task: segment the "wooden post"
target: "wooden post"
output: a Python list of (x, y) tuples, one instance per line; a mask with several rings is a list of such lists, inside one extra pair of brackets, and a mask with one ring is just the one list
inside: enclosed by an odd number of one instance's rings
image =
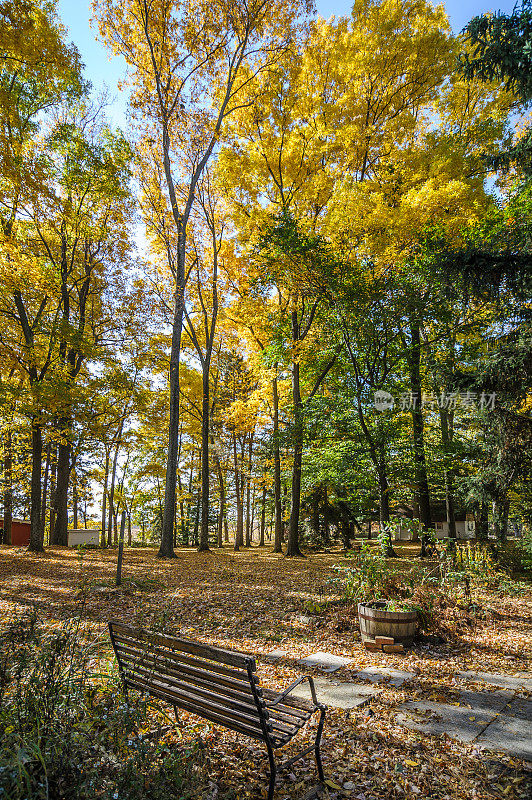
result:
[(117, 570), (116, 583), (117, 586), (121, 585), (122, 560), (123, 558), (124, 536), (125, 526), (125, 520), (126, 514), (124, 509), (121, 515), (121, 523), (118, 550)]

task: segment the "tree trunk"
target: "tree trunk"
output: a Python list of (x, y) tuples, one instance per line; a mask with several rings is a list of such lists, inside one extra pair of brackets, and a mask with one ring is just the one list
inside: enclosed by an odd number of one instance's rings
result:
[[(281, 470), (279, 440), (279, 406), (277, 377), (275, 377), (272, 383), (273, 393), (273, 406), (274, 410), (273, 419), (273, 445), (274, 467), (274, 498), (275, 520), (274, 544), (273, 553), (282, 553), (283, 523), (282, 503), (281, 494)], [(277, 363), (274, 368), (277, 370)]]
[(178, 277), (176, 281), (176, 287), (170, 363), (169, 384), (170, 404), (164, 508), (161, 536), (161, 542), (158, 554), (159, 558), (174, 558), (173, 537), (174, 516), (176, 497), (177, 473), (177, 466), (179, 447), (179, 392), (180, 386), (179, 369), (185, 287), (185, 250), (184, 233), (179, 231), (179, 242), (178, 246), (179, 254)]
[(419, 504), (420, 518), (423, 527), (421, 554), (423, 558), (426, 554), (426, 533), (431, 527), (431, 519), (430, 498), (426, 464), (424, 438), (424, 423), (421, 402), (421, 341), (419, 324), (412, 320), (410, 324), (411, 342), (411, 347), (409, 355), (410, 381), (413, 401), (412, 414), (415, 479)]
[(31, 525), (29, 550), (33, 552), (43, 552), (43, 532), (41, 526), (41, 503), (42, 499), (41, 482), (42, 454), (43, 447), (42, 438), (42, 429), (35, 419), (32, 419), (31, 427), (32, 441), (32, 461), (31, 484), (31, 496), (30, 519)]
[(244, 542), (244, 480), (239, 470), (235, 470), (235, 487), (236, 495), (237, 515), (234, 548), (236, 552), (243, 546)]
[(200, 520), (201, 498), (201, 486), (197, 490), (195, 520), (193, 534), (193, 540), (192, 544), (197, 547), (199, 543), (199, 530)]
[(241, 477), (241, 471), (239, 467), (236, 436), (233, 432), (233, 458), (234, 474), (237, 514), (236, 529), (234, 543), (234, 550), (238, 551), (243, 544), (243, 477)]
[(127, 519), (128, 517), (128, 526), (127, 543), (130, 548), (132, 545), (132, 530), (131, 517), (131, 513), (128, 512)]
[(179, 492), (179, 513), (180, 519), (179, 524), (179, 528), (181, 540), (180, 541), (182, 545), (185, 540), (185, 526), (186, 522), (185, 509), (183, 498), (183, 488), (180, 471), (178, 470), (177, 476)]
[(114, 507), (114, 496), (116, 476), (118, 455), (120, 446), (121, 427), (120, 427), (118, 442), (117, 440), (113, 462), (111, 476), (111, 483), (109, 495), (108, 527), (107, 532), (107, 540), (108, 546), (112, 546), (114, 537), (113, 534), (113, 522), (115, 510)]
[(47, 497), (49, 479), (51, 452), (51, 441), (49, 441), (46, 450), (45, 470), (44, 472), (42, 493), (41, 516), (41, 529), (43, 533), (43, 542), (46, 528), (46, 519)]
[(281, 535), (281, 542), (283, 545), (286, 541), (286, 533), (287, 529), (286, 514), (288, 503), (288, 487), (287, 482), (283, 482), (282, 487), (282, 522), (283, 520)]
[(202, 400), (201, 448), (201, 522), (200, 539), (198, 549), (201, 553), (209, 550), (209, 491), (210, 487), (209, 483), (210, 479), (209, 471), (210, 401), (209, 375), (210, 371), (210, 353), (203, 361)]
[[(292, 481), (291, 512), (286, 556), (291, 557), (303, 557), (299, 545), (299, 527), (301, 492), (301, 481), (303, 438), (303, 411), (300, 387), (300, 366), (299, 361), (295, 360), (292, 365), (292, 390), (294, 413), (293, 438), (293, 458)], [(297, 311), (292, 311), (292, 340), (296, 343), (299, 339), (299, 328), (297, 316)]]
[(385, 553), (386, 557), (396, 557), (396, 553), (393, 546), (390, 519), (389, 492), (389, 486), (386, 473), (382, 461), (379, 465), (379, 472), (378, 476), (379, 486), (379, 513), (380, 529), (386, 533), (386, 544)]
[(493, 504), (493, 515), (494, 531), (496, 540), (504, 543), (507, 539), (509, 507), (510, 503), (507, 497), (496, 498)]
[(248, 549), (251, 545), (251, 528), (252, 524), (251, 515), (251, 475), (252, 453), (252, 447), (253, 441), (250, 435), (248, 459), (248, 466), (247, 475), (245, 480), (246, 490), (246, 506), (245, 529), (245, 545)]
[(266, 487), (267, 486), (263, 485), (262, 498), (261, 507), (260, 530), (260, 535), (259, 546), (264, 548), (265, 540), (265, 526), (266, 504)]
[(476, 538), (482, 541), (488, 541), (489, 527), (489, 508), (487, 502), (483, 501), (479, 506), (478, 514), (475, 521), (476, 529)]
[(71, 421), (65, 418), (60, 420), (59, 431), (61, 438), (58, 448), (57, 471), (57, 478), (55, 498), (56, 516), (53, 543), (60, 546), (68, 546), (68, 491), (70, 471), (70, 459), (71, 445), (70, 441), (71, 431)]
[(346, 518), (342, 518), (341, 524), (342, 542), (343, 548), (346, 553), (350, 549), (351, 539), (350, 533), (350, 529), (349, 520)]
[(217, 476), (218, 474), (220, 500), (219, 513), (217, 532), (217, 545), (219, 548), (223, 547), (223, 527), (225, 516), (225, 487), (222, 469), (218, 458), (216, 455)]
[(103, 548), (107, 547), (106, 528), (106, 512), (107, 492), (109, 472), (110, 453), (106, 447), (103, 491), (102, 504), (101, 527), (101, 531), (100, 546)]
[(11, 545), (12, 541), (13, 492), (13, 488), (12, 484), (13, 476), (12, 432), (11, 428), (8, 426), (6, 430), (4, 442), (4, 481), (3, 504), (4, 511), (3, 522), (3, 543), (7, 545)]
[(49, 508), (49, 535), (48, 539), (50, 544), (53, 542), (55, 534), (56, 504), (56, 490), (57, 468), (57, 447), (54, 443), (52, 446), (51, 461), (50, 497)]
[(73, 476), (72, 487), (73, 518), (73, 527), (75, 530), (78, 529), (78, 501), (79, 503), (77, 477), (75, 469), (75, 454), (72, 459), (72, 472)]
[(320, 498), (321, 490), (319, 486), (314, 495), (312, 506), (312, 512), (310, 524), (315, 538), (315, 543), (319, 542), (320, 536)]
[(457, 536), (454, 503), (454, 477), (452, 469), (448, 466), (447, 461), (450, 455), (450, 447), (452, 442), (453, 424), (452, 416), (445, 409), (441, 408), (440, 415), (441, 431), (445, 462), (444, 477), (446, 508), (446, 517), (448, 525), (448, 533), (450, 541), (450, 545), (452, 549), (456, 546), (456, 542)]

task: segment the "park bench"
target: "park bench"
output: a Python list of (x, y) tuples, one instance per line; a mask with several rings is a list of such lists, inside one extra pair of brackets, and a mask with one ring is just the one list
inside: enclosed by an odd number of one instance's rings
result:
[[(324, 778), (320, 754), (320, 743), (327, 707), (318, 702), (312, 677), (306, 675), (278, 694), (259, 685), (255, 659), (251, 656), (189, 640), (131, 627), (119, 622), (109, 622), (109, 630), (126, 696), (130, 687), (160, 699), (173, 706), (177, 717), (178, 708), (265, 743), (270, 766), (268, 800), (273, 798), (276, 774), (307, 754), (314, 752), (319, 777), (322, 782)], [(320, 714), (314, 744), (282, 763), (276, 764), (274, 751), (286, 745), (303, 727), (316, 711)], [(310, 683), (311, 701), (291, 696), (291, 692), (306, 679)]]

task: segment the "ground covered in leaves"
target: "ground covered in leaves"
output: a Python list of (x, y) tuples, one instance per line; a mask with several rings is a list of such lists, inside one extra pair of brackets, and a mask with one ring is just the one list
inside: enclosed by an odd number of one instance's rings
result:
[[(123, 586), (115, 588), (116, 550), (83, 552), (50, 547), (44, 555), (31, 555), (21, 548), (0, 548), (0, 616), (6, 621), (31, 606), (53, 624), (83, 610), (94, 634), (102, 637), (102, 657), (109, 657), (106, 624), (112, 618), (255, 654), (262, 683), (279, 691), (305, 672), (296, 660), (321, 649), (353, 660), (334, 675), (334, 680), (357, 680), (356, 671), (371, 666), (384, 666), (414, 672), (414, 679), (400, 688), (389, 686), (360, 711), (329, 710), (323, 745), (323, 760), (329, 784), (313, 795), (316, 779), (312, 762), (298, 762), (278, 785), (276, 798), (302, 798), (316, 796), (362, 800), (417, 798), (441, 800), (530, 797), (532, 766), (506, 755), (483, 752), (475, 746), (427, 736), (404, 728), (395, 723), (396, 707), (406, 700), (421, 699), (452, 703), (458, 696), (457, 672), (469, 670), (532, 676), (532, 591), (525, 587), (517, 594), (473, 590), (473, 602), (467, 611), (459, 606), (441, 608), (441, 629), (419, 640), (404, 656), (365, 652), (361, 644), (355, 606), (344, 603), (334, 591), (332, 566), (344, 562), (340, 552), (314, 554), (304, 559), (285, 559), (262, 547), (234, 554), (229, 548), (204, 554), (180, 548), (174, 561), (157, 561), (154, 548), (133, 548), (125, 551)], [(203, 798), (265, 798), (267, 760), (257, 744), (184, 713), (188, 736), (200, 737), (203, 744)], [(405, 563), (416, 556), (415, 547), (403, 546), (398, 555)], [(274, 664), (264, 657), (278, 647), (288, 655)], [(302, 734), (293, 742), (296, 750), (303, 746)], [(169, 732), (169, 745), (183, 734)], [(310, 725), (306, 735), (315, 733)]]

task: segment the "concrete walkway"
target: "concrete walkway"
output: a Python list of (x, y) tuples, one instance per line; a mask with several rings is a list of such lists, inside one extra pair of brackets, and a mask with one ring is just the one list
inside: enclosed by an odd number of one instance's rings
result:
[[(499, 689), (477, 692), (465, 689), (459, 693), (459, 702), (453, 705), (441, 703), (421, 701), (408, 702), (401, 705), (397, 721), (406, 727), (432, 735), (446, 735), (455, 740), (465, 742), (474, 742), (479, 746), (489, 750), (506, 752), (518, 758), (532, 762), (532, 700), (521, 695), (514, 689)], [(502, 685), (506, 677), (491, 674), (492, 678), (500, 678)], [(475, 672), (462, 675), (470, 681)]]

